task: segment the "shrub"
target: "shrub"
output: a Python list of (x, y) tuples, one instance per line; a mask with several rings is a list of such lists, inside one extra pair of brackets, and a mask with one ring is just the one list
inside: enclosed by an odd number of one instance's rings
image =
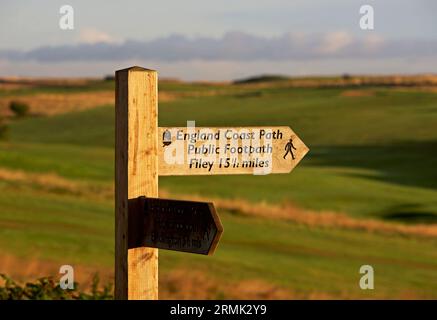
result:
[(242, 79), (234, 80), (233, 83), (236, 84), (249, 84), (254, 83), (273, 82), (277, 82), (290, 80), (290, 78), (285, 76), (279, 75), (272, 75), (266, 74), (268, 75), (263, 75), (246, 78)]
[(29, 107), (26, 103), (15, 101), (11, 101), (9, 107), (12, 112), (18, 117), (22, 117), (27, 115), (29, 111)]
[(51, 277), (46, 277), (38, 279), (35, 283), (27, 283), (23, 286), (21, 286), (4, 274), (0, 274), (0, 279), (3, 279), (4, 285), (0, 287), (0, 300), (104, 300), (113, 299), (112, 290), (112, 285), (108, 284), (101, 290), (98, 288), (99, 284), (99, 278), (97, 274), (94, 275), (92, 285), (91, 292), (89, 293), (77, 291), (78, 285), (76, 282), (73, 290), (68, 290), (70, 289), (65, 290), (61, 288), (57, 282)]

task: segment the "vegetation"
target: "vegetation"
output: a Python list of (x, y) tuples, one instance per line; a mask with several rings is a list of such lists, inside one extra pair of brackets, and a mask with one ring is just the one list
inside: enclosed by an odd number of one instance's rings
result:
[[(290, 125), (310, 148), (310, 153), (290, 175), (248, 176), (179, 177), (160, 177), (160, 189), (172, 195), (196, 194), (204, 197), (280, 206), (292, 205), (320, 215), (320, 220), (326, 219), (327, 211), (339, 213), (357, 221), (372, 219), (373, 223), (384, 223), (414, 227), (419, 223), (434, 228), (437, 221), (437, 174), (434, 163), (437, 156), (437, 93), (429, 89), (368, 87), (364, 88), (293, 88), (282, 85), (252, 86), (162, 83), (159, 93), (173, 95), (174, 99), (160, 103), (159, 126), (184, 126), (186, 120), (195, 120), (198, 126)], [(90, 110), (47, 117), (21, 119), (10, 124), (9, 141), (0, 143), (0, 245), (4, 253), (47, 260), (97, 266), (104, 270), (113, 269), (113, 178), (114, 106), (102, 106)], [(289, 291), (290, 297), (305, 298), (323, 297), (340, 298), (437, 298), (437, 284), (434, 277), (437, 272), (437, 237), (419, 234), (406, 234), (384, 230), (372, 231), (337, 225), (305, 224), (268, 216), (254, 216), (237, 208), (218, 209), (226, 232), (215, 255), (207, 257), (160, 250), (160, 271), (163, 279), (177, 269), (201, 272), (221, 283), (229, 283), (236, 288), (240, 282), (257, 279)], [(375, 267), (376, 291), (363, 291), (358, 288), (359, 266), (369, 263)], [(229, 292), (213, 288), (220, 299), (232, 297)], [(104, 80), (105, 85), (92, 84), (96, 87), (114, 85)]]
[(258, 76), (246, 78), (234, 81), (235, 84), (244, 84), (259, 83), (266, 82), (281, 81), (290, 80), (290, 78), (285, 76), (277, 75), (260, 75), (262, 76)]
[[(273, 175), (261, 178), (252, 176), (175, 177), (161, 178), (161, 186), (176, 193), (196, 193), (206, 196), (237, 198), (276, 203), (290, 202), (314, 210), (332, 210), (363, 217), (371, 216), (388, 220), (408, 222), (434, 221), (437, 213), (436, 191), (437, 183), (437, 172), (433, 170), (436, 153), (437, 132), (433, 129), (437, 122), (436, 107), (437, 95), (433, 93), (391, 89), (359, 89), (359, 96), (348, 96), (349, 89), (278, 89), (274, 88), (262, 89), (263, 96), (243, 98), (233, 93), (214, 96), (186, 98), (160, 104), (160, 126), (184, 126), (184, 119), (195, 119), (198, 126), (257, 125), (290, 125), (310, 148), (310, 152), (295, 171), (290, 175)], [(26, 141), (26, 146), (16, 145), (15, 149), (1, 155), (0, 164), (21, 168), (16, 161), (24, 161), (31, 171), (69, 166), (62, 174), (71, 177), (88, 179), (86, 175), (77, 175), (78, 171), (86, 170), (109, 182), (113, 179), (111, 167), (112, 151), (114, 140), (114, 115), (112, 107), (102, 107), (82, 112), (61, 115), (54, 117), (22, 120), (11, 125), (10, 139), (15, 142)], [(102, 154), (102, 158), (94, 157), (90, 165), (85, 158), (80, 169), (70, 165), (68, 159), (60, 165), (59, 160), (67, 150), (76, 150), (73, 154), (86, 153), (87, 148), (94, 148), (89, 152)], [(41, 165), (35, 160), (44, 157)]]
[(29, 111), (29, 106), (26, 104), (22, 102), (15, 101), (11, 101), (9, 107), (12, 112), (18, 117), (23, 117), (27, 115)]
[(22, 286), (18, 284), (13, 280), (4, 274), (0, 274), (0, 279), (4, 280), (4, 286), (0, 286), (0, 300), (108, 300), (113, 298), (111, 285), (106, 285), (103, 289), (99, 289), (99, 278), (97, 274), (94, 276), (91, 290), (89, 293), (77, 291), (78, 285), (76, 282), (73, 289), (62, 289), (56, 281), (51, 277), (47, 277), (41, 278), (34, 282), (29, 282)]

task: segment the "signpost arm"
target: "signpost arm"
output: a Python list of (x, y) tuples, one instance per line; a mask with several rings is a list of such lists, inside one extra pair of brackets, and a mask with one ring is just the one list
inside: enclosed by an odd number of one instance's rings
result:
[(137, 228), (129, 228), (129, 216), (132, 224), (134, 211), (129, 209), (139, 196), (158, 197), (158, 134), (157, 111), (157, 71), (136, 67), (116, 71), (116, 130), (115, 153), (115, 299), (158, 299), (158, 249), (142, 247), (129, 248), (129, 237), (133, 236), (129, 232)]

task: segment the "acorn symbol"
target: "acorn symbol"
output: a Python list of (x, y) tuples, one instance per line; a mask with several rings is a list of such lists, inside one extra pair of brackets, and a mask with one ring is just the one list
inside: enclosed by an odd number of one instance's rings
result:
[(171, 132), (169, 130), (165, 130), (163, 134), (163, 147), (170, 145), (172, 142)]

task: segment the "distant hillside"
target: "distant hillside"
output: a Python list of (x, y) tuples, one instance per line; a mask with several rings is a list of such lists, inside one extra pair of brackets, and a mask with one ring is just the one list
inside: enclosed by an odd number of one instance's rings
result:
[(345, 75), (331, 76), (320, 76), (298, 77), (289, 77), (281, 75), (263, 75), (234, 80), (233, 84), (261, 84), (274, 83), (277, 85), (281, 85), (293, 87), (337, 87), (360, 86), (422, 86), (437, 86), (437, 75), (430, 74), (416, 75), (355, 75), (343, 74)]
[[(318, 88), (319, 87), (352, 87), (369, 86), (394, 87), (398, 86), (403, 87), (432, 87), (437, 86), (437, 75), (433, 74), (407, 75), (351, 75), (347, 74), (327, 76), (312, 76), (292, 77), (283, 75), (265, 74), (235, 80), (230, 82), (202, 81), (187, 82), (174, 78), (160, 78), (160, 84), (185, 85), (206, 85), (225, 86), (230, 84), (241, 85), (267, 86), (294, 87)], [(111, 74), (101, 78), (50, 78), (10, 77), (0, 77), (0, 89), (7, 89), (28, 88), (35, 87), (48, 89), (46, 87), (59, 88), (77, 88), (87, 90), (114, 90), (114, 78)]]
[(232, 82), (235, 84), (242, 84), (255, 83), (270, 82), (281, 81), (290, 80), (291, 78), (286, 76), (278, 75), (258, 75), (260, 76), (256, 76), (240, 79), (238, 79)]

